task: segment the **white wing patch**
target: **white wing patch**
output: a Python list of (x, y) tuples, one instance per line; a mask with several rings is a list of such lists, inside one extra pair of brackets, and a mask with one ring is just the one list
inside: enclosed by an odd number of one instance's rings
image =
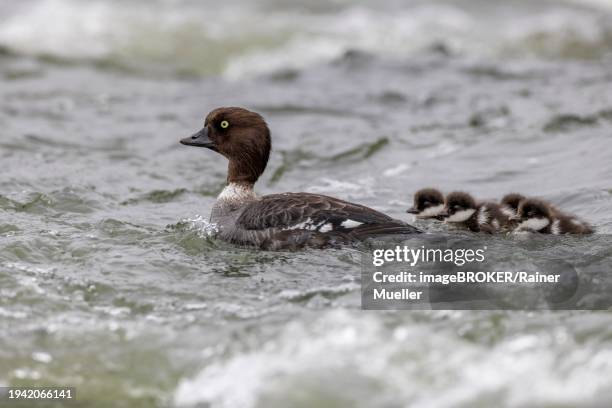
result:
[(315, 223), (310, 217), (300, 223), (292, 225), (284, 229), (295, 230), (299, 229), (304, 230), (318, 231), (325, 232), (332, 230), (333, 226), (332, 224), (325, 221), (324, 220), (317, 223)]
[(306, 220), (300, 223), (291, 226), (285, 229), (291, 229), (289, 230), (298, 229), (305, 229), (309, 230), (312, 229), (316, 229), (316, 227), (313, 222), (311, 218), (307, 218)]
[(326, 223), (322, 225), (318, 228), (319, 233), (320, 232), (328, 232), (332, 230), (333, 228), (333, 224), (331, 223)]
[(453, 223), (459, 223), (467, 221), (475, 212), (477, 210), (473, 209), (467, 209), (469, 210), (465, 210), (457, 212), (451, 216), (447, 218), (446, 217), (446, 222)]
[(430, 207), (422, 211), (417, 214), (417, 218), (426, 218), (435, 217), (439, 215), (444, 209), (444, 205), (440, 203), (440, 205)]
[(355, 228), (363, 224), (362, 222), (355, 221), (350, 219), (346, 219), (348, 220), (343, 221), (341, 225), (343, 227), (348, 229), (353, 228)]
[[(284, 229), (295, 230), (299, 229), (306, 230), (317, 231), (323, 233), (328, 232), (333, 230), (333, 223), (324, 220), (316, 223), (310, 218), (308, 218), (300, 223), (291, 226)], [(340, 226), (348, 229), (355, 228), (363, 224), (364, 223), (353, 220), (347, 219), (340, 224)]]

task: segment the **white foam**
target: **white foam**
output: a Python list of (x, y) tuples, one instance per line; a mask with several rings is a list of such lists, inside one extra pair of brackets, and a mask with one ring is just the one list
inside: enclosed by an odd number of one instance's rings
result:
[[(516, 330), (493, 342), (468, 342), (455, 331), (467, 315), (457, 311), (428, 312), (427, 319), (439, 319), (440, 326), (435, 329), (423, 323), (422, 318), (393, 314), (381, 319), (375, 314), (346, 310), (318, 312), (306, 320), (290, 322), (267, 341), (243, 351), (235, 351), (226, 357), (218, 357), (193, 377), (181, 380), (174, 394), (174, 404), (179, 407), (200, 405), (218, 408), (280, 406), (313, 406), (331, 401), (344, 401), (343, 406), (393, 406), (399, 401), (410, 401), (411, 406), (448, 408), (460, 406), (487, 405), (492, 395), (498, 396), (497, 405), (513, 407), (528, 406), (601, 406), (612, 381), (612, 350), (595, 346), (578, 347), (569, 329), (563, 326), (534, 325), (535, 331), (526, 334)], [(445, 392), (431, 392), (432, 377)], [(559, 364), (560, 358), (571, 369), (563, 369)], [(264, 404), (269, 397), (277, 404)], [(561, 319), (549, 314), (546, 319)]]
[(407, 171), (412, 168), (412, 166), (408, 164), (402, 163), (383, 171), (383, 176), (388, 177), (394, 177), (406, 172)]
[(53, 267), (44, 267), (34, 266), (21, 262), (4, 262), (3, 265), (7, 268), (25, 272), (34, 275), (48, 275), (52, 274), (56, 272), (57, 268)]
[(354, 291), (357, 291), (362, 286), (354, 282), (347, 282), (349, 283), (344, 283), (337, 286), (332, 286), (316, 287), (303, 290), (287, 289), (280, 292), (278, 296), (282, 299), (289, 300), (295, 300), (301, 298), (312, 296), (323, 293), (332, 294), (338, 295)]
[(62, 57), (89, 58), (97, 58), (108, 55), (112, 50), (109, 40), (109, 24), (112, 20), (112, 12), (110, 4), (98, 1), (84, 2), (61, 0), (43, 0), (35, 3), (29, 8), (4, 22), (0, 27), (0, 43), (30, 54), (47, 54)]
[(217, 224), (209, 222), (207, 219), (197, 214), (194, 218), (190, 219), (185, 219), (181, 220), (181, 223), (187, 223), (187, 229), (190, 230), (196, 231), (199, 237), (203, 238), (207, 238), (214, 237), (219, 231)]
[[(333, 12), (308, 12), (296, 7), (281, 7), (277, 10), (258, 6), (257, 2), (232, 2), (216, 8), (211, 0), (203, 6), (194, 2), (159, 1), (153, 7), (146, 1), (122, 2), (121, 7), (109, 0), (33, 0), (21, 5), (19, 12), (6, 18), (0, 26), (0, 44), (20, 53), (78, 59), (100, 59), (136, 63), (145, 68), (161, 61), (200, 73), (221, 73), (227, 78), (235, 79), (285, 69), (299, 69), (338, 58), (349, 50), (357, 50), (380, 55), (402, 57), (420, 52), (441, 40), (453, 51), (482, 57), (512, 55), (572, 56), (577, 53), (606, 51), (609, 31), (606, 19), (601, 19), (601, 11), (581, 8), (566, 4), (557, 4), (546, 9), (536, 8), (511, 14), (490, 12), (487, 18), (455, 5), (427, 2), (412, 2), (404, 7), (364, 3), (358, 6), (347, 4)], [(611, 2), (607, 0), (572, 0), (577, 3), (609, 9)], [(457, 146), (449, 145), (434, 154), (443, 155), (455, 150)]]
[(53, 357), (48, 353), (41, 351), (36, 351), (31, 354), (32, 359), (35, 361), (46, 364), (50, 363), (53, 359)]
[(612, 9), (612, 0), (565, 0), (567, 1), (575, 3), (582, 5), (587, 5), (591, 6), (600, 7), (604, 9)]

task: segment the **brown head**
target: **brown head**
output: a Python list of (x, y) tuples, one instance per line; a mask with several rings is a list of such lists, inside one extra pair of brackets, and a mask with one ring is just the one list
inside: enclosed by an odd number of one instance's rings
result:
[(519, 221), (517, 228), (518, 231), (530, 231), (541, 232), (552, 223), (553, 215), (552, 210), (546, 202), (538, 199), (526, 199), (521, 202), (518, 209), (517, 217)]
[(191, 146), (205, 147), (221, 154), (229, 160), (227, 183), (255, 183), (264, 170), (267, 164), (271, 147), (270, 132), (266, 123), (262, 116), (254, 112), (238, 107), (222, 107), (211, 111), (206, 117), (203, 129), (192, 136), (182, 139), (180, 143)]
[(439, 190), (432, 188), (425, 188), (415, 192), (413, 206), (405, 212), (414, 214), (419, 218), (437, 218), (444, 208), (444, 196)]
[(507, 206), (509, 208), (514, 211), (518, 211), (519, 204), (524, 200), (526, 199), (526, 197), (518, 193), (511, 193), (504, 196), (501, 201), (501, 205)]
[(476, 211), (477, 207), (476, 201), (469, 193), (463, 192), (452, 192), (447, 195), (445, 202), (445, 210), (443, 214), (447, 222), (463, 222), (470, 218)]
[(546, 219), (550, 220), (552, 216), (552, 212), (548, 204), (544, 201), (537, 199), (526, 199), (521, 202), (518, 208), (518, 216), (520, 220), (524, 221), (530, 219)]

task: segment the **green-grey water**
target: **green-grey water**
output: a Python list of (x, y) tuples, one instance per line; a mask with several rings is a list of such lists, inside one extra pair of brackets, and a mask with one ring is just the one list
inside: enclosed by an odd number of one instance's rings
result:
[[(424, 186), (467, 190), (484, 199), (515, 191), (541, 196), (591, 222), (598, 230), (594, 236), (517, 241), (512, 237), (495, 237), (501, 259), (511, 259), (516, 245), (535, 256), (570, 261), (605, 296), (612, 288), (612, 103), (612, 19), (606, 2), (510, 2), (452, 1), (441, 3), (387, 1), (375, 7), (365, 2), (230, 2), (219, 9), (214, 2), (158, 1), (157, 11), (140, 2), (47, 0), (0, 7), (0, 385), (76, 386), (78, 407), (155, 407), (178, 406), (243, 407), (366, 407), (605, 406), (612, 396), (612, 316), (610, 312), (430, 311), (369, 312), (360, 310), (360, 250), (355, 248), (293, 252), (266, 252), (237, 248), (213, 239), (207, 214), (225, 181), (226, 161), (211, 152), (178, 145), (178, 140), (198, 129), (209, 109), (226, 105), (244, 106), (263, 114), (272, 129), (273, 151), (268, 169), (257, 185), (258, 192), (310, 191), (359, 202), (405, 220), (413, 192)], [(420, 227), (436, 232), (445, 228), (421, 221)]]

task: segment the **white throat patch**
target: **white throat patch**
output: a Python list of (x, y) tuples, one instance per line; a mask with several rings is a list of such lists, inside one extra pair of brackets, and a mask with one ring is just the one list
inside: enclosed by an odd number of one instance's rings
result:
[(254, 191), (252, 185), (243, 184), (237, 183), (229, 183), (222, 191), (217, 198), (217, 202), (230, 203), (239, 203), (245, 201), (251, 200), (257, 198), (257, 196)]
[(457, 212), (451, 216), (447, 218), (446, 217), (446, 222), (454, 223), (458, 223), (467, 221), (475, 212), (477, 210), (473, 209), (466, 209), (468, 210), (464, 210)]
[(517, 230), (526, 230), (539, 231), (543, 229), (549, 225), (550, 221), (546, 218), (530, 218), (518, 224)]
[(429, 218), (438, 216), (444, 209), (444, 205), (440, 203), (440, 205), (430, 207), (420, 212), (415, 216), (418, 218)]

